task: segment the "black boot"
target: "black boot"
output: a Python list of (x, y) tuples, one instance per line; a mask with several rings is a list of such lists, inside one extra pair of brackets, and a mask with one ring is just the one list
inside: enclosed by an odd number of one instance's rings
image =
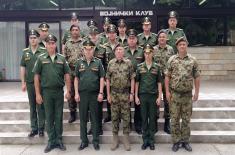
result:
[(70, 118), (68, 122), (69, 123), (74, 123), (72, 122), (76, 121), (76, 111), (71, 111), (70, 114)]
[(164, 130), (167, 134), (171, 134), (170, 123), (170, 119), (165, 119)]
[(186, 151), (187, 149), (188, 152), (192, 152), (192, 148), (188, 142), (183, 142), (182, 145), (183, 149), (184, 147)]
[(36, 131), (32, 130), (28, 135), (28, 137), (33, 137), (38, 134), (38, 130), (34, 130)]

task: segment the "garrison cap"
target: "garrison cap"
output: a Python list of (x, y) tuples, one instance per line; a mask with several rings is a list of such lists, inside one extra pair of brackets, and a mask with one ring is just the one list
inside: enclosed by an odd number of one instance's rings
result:
[(175, 11), (170, 11), (168, 14), (169, 18), (177, 18), (178, 17), (178, 13)]
[(89, 39), (83, 42), (83, 48), (94, 48), (95, 46), (95, 44)]
[(183, 36), (183, 37), (178, 38), (176, 42), (175, 43), (176, 47), (181, 41), (182, 43), (182, 41), (187, 43), (188, 45), (188, 43), (187, 39)]
[(78, 16), (76, 12), (72, 12), (71, 17), (71, 19), (78, 19)]
[(49, 34), (46, 38), (45, 41), (47, 42), (52, 41), (56, 42), (57, 40), (57, 39), (53, 34)]
[(40, 27), (38, 28), (44, 31), (47, 31), (50, 27), (46, 22), (42, 22), (38, 27)]
[(142, 20), (142, 24), (151, 24), (151, 20), (150, 17), (144, 17)]
[(40, 35), (37, 30), (33, 29), (29, 30), (28, 34), (29, 36), (34, 35), (37, 37), (41, 36)]
[(137, 31), (134, 29), (129, 29), (127, 32), (127, 36), (129, 37), (130, 36), (137, 36)]
[(144, 49), (143, 47), (144, 53), (148, 53), (153, 52), (154, 49), (153, 46), (149, 45), (151, 44), (148, 44), (144, 45)]
[(117, 29), (115, 25), (114, 24), (110, 24), (107, 29), (108, 34), (109, 33), (113, 32), (117, 32)]
[(119, 19), (118, 22), (118, 27), (126, 27), (126, 23), (124, 19)]
[(104, 17), (103, 25), (104, 24), (112, 24), (112, 22), (110, 18), (108, 17)]

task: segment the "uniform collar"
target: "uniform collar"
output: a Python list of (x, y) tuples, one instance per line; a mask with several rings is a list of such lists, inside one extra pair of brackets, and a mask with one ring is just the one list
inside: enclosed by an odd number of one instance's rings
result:
[(124, 58), (119, 61), (116, 57), (115, 59), (115, 62), (118, 63), (123, 63), (124, 62)]
[[(95, 57), (93, 56), (90, 62), (94, 62), (95, 61)], [(85, 59), (85, 55), (82, 59), (83, 61), (87, 62), (86, 57)]]
[(188, 52), (184, 58), (181, 58), (178, 53), (176, 54), (177, 58), (182, 59), (188, 58), (189, 57)]
[(75, 41), (71, 38), (68, 40), (72, 43), (75, 43), (82, 42), (82, 38), (80, 36), (79, 39), (76, 41)]

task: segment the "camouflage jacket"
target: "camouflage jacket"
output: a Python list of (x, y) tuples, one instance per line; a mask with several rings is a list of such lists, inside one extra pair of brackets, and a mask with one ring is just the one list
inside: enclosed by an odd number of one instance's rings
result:
[(109, 62), (106, 75), (106, 78), (110, 80), (110, 84), (111, 90), (112, 92), (112, 89), (117, 90), (123, 90), (123, 92), (127, 90), (131, 87), (131, 79), (135, 78), (136, 74), (133, 68), (133, 66), (130, 60), (124, 58), (120, 61), (119, 61), (115, 58)]
[(198, 78), (196, 77), (200, 76), (200, 73), (197, 61), (195, 58), (188, 54), (183, 58), (180, 58), (178, 54), (176, 55), (174, 55), (168, 60), (166, 69), (165, 74), (166, 77), (167, 75), (170, 79), (170, 81), (169, 85), (171, 90), (178, 92), (187, 92), (192, 91), (193, 87), (193, 79)]

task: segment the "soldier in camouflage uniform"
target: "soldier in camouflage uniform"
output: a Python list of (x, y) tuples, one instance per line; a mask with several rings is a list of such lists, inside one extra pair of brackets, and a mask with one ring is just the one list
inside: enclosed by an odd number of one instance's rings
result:
[[(105, 65), (106, 55), (105, 48), (104, 46), (98, 43), (98, 39), (99, 35), (98, 37), (99, 32), (97, 27), (93, 26), (91, 28), (90, 26), (89, 32), (88, 39), (95, 44), (94, 51), (94, 57), (95, 57), (100, 59), (103, 65), (104, 67)], [(101, 135), (103, 134), (102, 126), (103, 112), (103, 101), (98, 104), (98, 120), (97, 124), (98, 122), (98, 128), (99, 130), (98, 134)], [(89, 132), (88, 130), (88, 135), (91, 135), (92, 133), (92, 129), (90, 128)], [(106, 71), (106, 66), (105, 69)]]
[[(67, 30), (66, 30), (62, 39), (62, 53), (64, 51), (64, 47), (66, 43), (71, 37), (70, 29), (69, 29)], [(79, 25), (78, 15), (74, 12), (71, 14), (71, 21), (70, 19), (71, 26), (74, 25), (80, 26)], [(81, 30), (80, 32), (80, 37), (83, 38), (85, 37), (85, 35)]]
[(77, 104), (74, 98), (74, 83), (73, 85), (74, 80), (75, 72), (74, 74), (75, 68), (75, 64), (77, 60), (78, 59), (82, 57), (83, 57), (82, 47), (83, 39), (79, 36), (80, 29), (78, 25), (72, 25), (70, 28), (71, 38), (66, 42), (64, 50), (64, 55), (69, 65), (71, 72), (71, 77), (70, 75), (71, 81), (71, 97), (69, 101), (68, 100), (70, 113), (70, 119), (67, 121), (70, 123), (74, 122), (76, 119)]
[[(131, 29), (127, 31), (128, 41), (128, 46), (125, 47), (125, 57), (131, 60), (133, 66), (135, 71), (136, 71), (137, 67), (137, 65), (143, 62), (144, 61), (144, 57), (143, 48), (137, 45), (137, 34), (136, 30), (132, 29)], [(140, 134), (142, 133), (142, 129), (141, 116), (140, 106), (136, 104), (133, 105), (135, 106), (134, 121), (135, 129), (138, 134)]]
[(177, 12), (173, 11), (170, 11), (168, 15), (169, 15), (168, 23), (169, 27), (170, 28), (166, 29), (167, 35), (167, 44), (173, 47), (175, 55), (177, 52), (177, 48), (175, 44), (175, 42), (176, 42), (178, 38), (183, 37), (187, 38), (186, 37), (186, 36), (183, 30), (184, 29), (177, 28), (177, 24), (178, 20), (177, 21), (178, 16)]
[[(165, 73), (165, 81), (166, 95), (167, 99), (170, 104), (171, 129), (171, 133), (173, 142), (174, 143), (172, 149), (174, 152), (178, 151), (181, 144), (188, 151), (193, 151), (189, 144), (190, 132), (190, 118), (192, 114), (192, 101), (196, 101), (198, 100), (200, 81), (200, 73), (197, 61), (196, 59), (187, 53), (187, 47), (188, 43), (185, 37), (181, 37), (176, 41), (176, 45), (178, 50), (178, 54), (174, 55), (168, 60), (167, 67)], [(193, 84), (195, 88), (194, 94), (192, 94)], [(180, 119), (183, 121), (180, 123)]]
[(123, 135), (124, 133), (123, 141), (126, 152), (131, 150), (129, 140), (130, 125), (129, 127), (130, 119), (130, 102), (133, 102), (134, 98), (134, 91), (135, 73), (133, 67), (133, 66), (130, 60), (124, 58), (124, 48), (120, 45), (115, 48), (115, 58), (110, 61), (108, 65), (106, 76), (107, 88), (107, 98), (110, 104), (111, 104), (112, 116), (112, 122), (113, 142), (110, 150), (114, 150), (118, 147), (119, 143), (118, 134), (119, 129), (119, 125), (121, 118), (123, 121)]
[(154, 142), (154, 137), (156, 129), (156, 116), (155, 118), (156, 113), (159, 114), (159, 108), (161, 103), (162, 89), (162, 85), (161, 87), (162, 80), (160, 68), (157, 63), (156, 64), (153, 60), (153, 48), (150, 44), (146, 44), (144, 48), (144, 50), (145, 62), (142, 63), (138, 65), (136, 73), (135, 97), (136, 104), (141, 106), (141, 110), (143, 133), (143, 141), (142, 150), (147, 150), (145, 149), (149, 146), (151, 151), (155, 149)]
[(26, 91), (27, 88), (27, 90), (30, 108), (30, 121), (31, 129), (32, 129), (28, 136), (29, 137), (33, 137), (39, 133), (39, 137), (43, 137), (44, 136), (45, 116), (44, 104), (38, 105), (36, 102), (36, 97), (34, 85), (34, 73), (32, 72), (33, 68), (34, 65), (38, 57), (42, 54), (46, 53), (46, 49), (42, 47), (39, 47), (38, 43), (39, 41), (39, 33), (35, 30), (30, 30), (29, 33), (29, 43), (30, 43), (29, 47), (23, 50), (23, 54), (21, 60), (21, 65), (20, 63), (21, 69), (20, 68), (21, 75), (22, 91)]
[(144, 45), (148, 43), (149, 44), (152, 46), (155, 46), (157, 42), (157, 36), (156, 34), (151, 32), (151, 19), (148, 17), (144, 17), (142, 21), (142, 24), (143, 32), (138, 35), (138, 41), (139, 45), (143, 47)]
[[(117, 41), (116, 36), (117, 38), (117, 30), (115, 25), (111, 24), (110, 24), (107, 30), (108, 36), (108, 42), (104, 44), (106, 55), (106, 62), (105, 66), (107, 66), (108, 63), (114, 58), (115, 58), (115, 54), (114, 49), (120, 44)], [(107, 115), (105, 119), (104, 118), (104, 122), (108, 122), (111, 121), (111, 115), (110, 104), (107, 103)]]
[(48, 36), (49, 32), (48, 31), (50, 27), (46, 22), (42, 22), (38, 27), (39, 28), (40, 40), (39, 45), (40, 47), (44, 47), (45, 48), (46, 43), (45, 38)]
[(104, 32), (100, 33), (99, 38), (99, 42), (100, 44), (104, 44), (108, 42), (108, 33), (107, 35), (108, 32), (107, 31), (110, 24), (112, 24), (112, 22), (110, 18), (108, 17), (104, 17), (103, 26), (103, 28)]
[(120, 44), (125, 47), (126, 46), (128, 45), (127, 40), (126, 30), (127, 28), (126, 23), (124, 19), (120, 19), (118, 22), (118, 34), (119, 32), (117, 39)]
[(165, 117), (164, 131), (169, 134), (170, 134), (170, 118), (169, 105), (167, 101), (166, 96), (164, 84), (164, 70), (166, 69), (166, 65), (169, 58), (173, 55), (174, 55), (174, 51), (172, 47), (166, 44), (167, 39), (167, 35), (165, 30), (160, 30), (158, 34), (158, 45), (154, 46), (154, 61), (159, 65), (162, 72), (162, 76), (163, 80), (162, 84), (163, 86), (163, 92), (164, 110), (164, 119)]

